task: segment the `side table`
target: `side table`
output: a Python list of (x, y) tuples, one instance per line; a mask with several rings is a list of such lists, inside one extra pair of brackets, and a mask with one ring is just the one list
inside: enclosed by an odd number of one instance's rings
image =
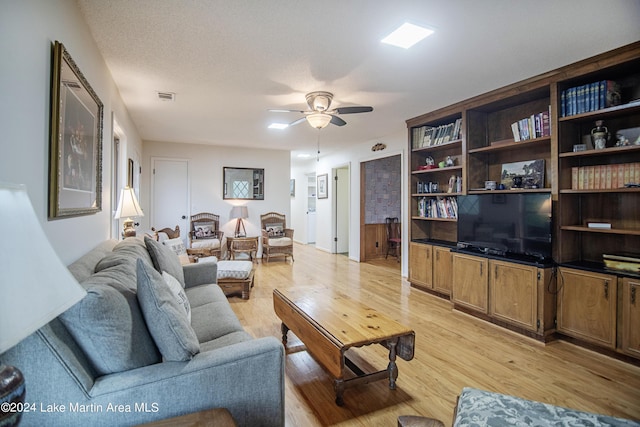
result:
[(227, 237), (227, 248), (230, 259), (234, 260), (237, 253), (248, 253), (250, 261), (253, 261), (256, 256), (258, 250), (259, 240), (259, 236), (253, 237)]

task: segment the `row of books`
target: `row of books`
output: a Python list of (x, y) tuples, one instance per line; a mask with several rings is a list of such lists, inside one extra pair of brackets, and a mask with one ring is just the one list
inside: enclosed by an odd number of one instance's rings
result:
[(511, 125), (513, 135), (516, 142), (537, 138), (546, 137), (551, 135), (550, 110), (550, 105), (548, 110), (532, 115), (529, 117), (518, 120)]
[(447, 143), (447, 142), (457, 140), (461, 138), (462, 124), (462, 119), (458, 119), (454, 122), (436, 127), (428, 126), (424, 126), (413, 129), (412, 142), (413, 148), (422, 148)]
[(609, 80), (603, 80), (567, 89), (561, 92), (561, 116), (563, 117), (595, 111), (605, 108), (619, 105), (621, 101), (620, 87), (617, 82)]
[(418, 216), (424, 218), (438, 218), (457, 219), (458, 213), (457, 199), (454, 197), (445, 197), (429, 198), (423, 197), (418, 200)]
[(631, 184), (640, 185), (640, 162), (632, 163), (606, 165), (572, 167), (572, 180), (571, 189), (577, 190), (619, 189)]

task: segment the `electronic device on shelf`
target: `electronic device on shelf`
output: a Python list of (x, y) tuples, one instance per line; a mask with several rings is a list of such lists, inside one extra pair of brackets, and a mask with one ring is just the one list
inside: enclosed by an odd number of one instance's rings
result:
[(469, 251), (515, 259), (544, 263), (552, 261), (552, 246), (551, 242), (552, 230), (551, 195), (546, 193), (502, 193), (498, 194), (482, 194), (457, 196), (458, 208), (458, 247)]

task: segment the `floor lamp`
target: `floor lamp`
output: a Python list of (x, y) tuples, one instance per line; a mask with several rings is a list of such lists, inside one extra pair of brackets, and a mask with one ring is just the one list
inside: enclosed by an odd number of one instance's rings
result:
[[(24, 186), (0, 183), (0, 222), (3, 226), (3, 237), (0, 241), (0, 272), (0, 293), (3, 303), (0, 312), (0, 359), (2, 354), (81, 300), (86, 295), (85, 291), (62, 263), (47, 239), (39, 220), (36, 215)], [(25, 394), (24, 376), (18, 368), (4, 364), (0, 361), (0, 403), (23, 402)], [(0, 426), (16, 426), (20, 422), (21, 412), (0, 411)], [(30, 377), (29, 382), (46, 381), (46, 378), (36, 378)]]

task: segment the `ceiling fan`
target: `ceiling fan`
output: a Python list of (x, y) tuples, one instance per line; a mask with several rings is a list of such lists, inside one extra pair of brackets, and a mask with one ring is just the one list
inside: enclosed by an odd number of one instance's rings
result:
[(311, 126), (317, 129), (321, 129), (325, 127), (330, 123), (339, 126), (343, 126), (347, 123), (337, 115), (346, 114), (362, 113), (374, 111), (372, 106), (362, 106), (340, 107), (334, 109), (330, 109), (331, 104), (333, 97), (332, 93), (324, 91), (315, 91), (306, 94), (306, 100), (310, 110), (271, 109), (272, 112), (292, 112), (305, 114), (303, 117), (289, 124), (290, 127), (306, 120)]

